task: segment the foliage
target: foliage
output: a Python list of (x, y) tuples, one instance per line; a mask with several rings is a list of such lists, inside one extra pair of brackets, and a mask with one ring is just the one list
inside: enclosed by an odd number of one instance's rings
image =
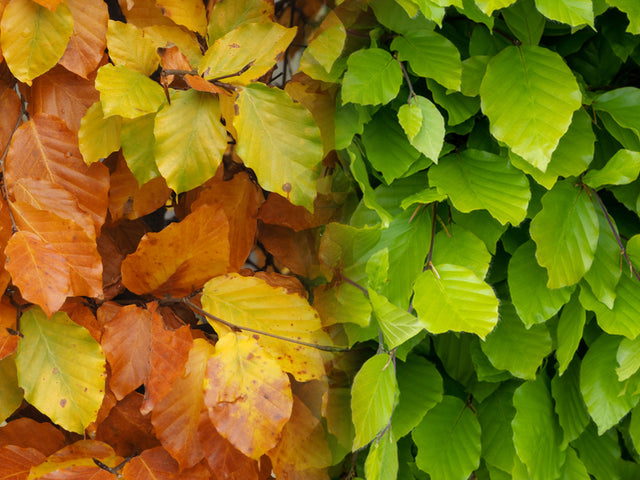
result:
[(633, 2), (607, 0), (389, 0), (295, 1), (51, 0), (0, 1), (2, 197), (1, 206), (0, 401), (0, 477), (55, 478), (70, 472), (80, 478), (244, 478), (366, 479), (565, 478), (628, 479), (640, 477), (640, 347), (640, 166), (639, 13)]

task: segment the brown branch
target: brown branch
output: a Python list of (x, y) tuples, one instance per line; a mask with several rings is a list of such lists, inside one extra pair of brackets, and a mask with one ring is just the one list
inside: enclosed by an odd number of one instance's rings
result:
[(407, 104), (411, 104), (411, 100), (414, 99), (414, 101), (417, 97), (417, 96), (414, 90), (409, 76), (404, 65), (399, 59), (397, 55), (396, 53), (394, 56), (400, 66), (401, 70), (409, 89), (410, 93), (407, 100)]

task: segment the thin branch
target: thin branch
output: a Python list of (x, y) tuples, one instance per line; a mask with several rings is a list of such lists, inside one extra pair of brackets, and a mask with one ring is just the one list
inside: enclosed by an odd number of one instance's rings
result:
[(367, 298), (369, 297), (368, 290), (364, 287), (358, 284), (358, 283), (343, 275), (342, 272), (336, 272), (336, 273), (340, 279), (346, 283), (347, 283), (362, 291)]
[(397, 54), (393, 56), (397, 61), (400, 66), (401, 70), (406, 82), (409, 89), (410, 93), (407, 100), (407, 104), (411, 104), (411, 100), (417, 98), (417, 95), (416, 95), (412, 85), (411, 80), (402, 61), (400, 61), (397, 55)]
[(229, 74), (217, 77), (214, 78), (209, 80), (210, 82), (214, 83), (218, 82), (223, 79), (239, 76), (246, 72), (248, 69), (252, 67), (255, 62), (256, 61), (251, 61), (241, 69), (239, 71)]
[(425, 270), (433, 268), (432, 260), (434, 245), (435, 233), (436, 229), (437, 213), (437, 202), (433, 202), (432, 207), (432, 221), (431, 232), (430, 245), (426, 262)]
[[(2, 174), (2, 178), (1, 187), (2, 195), (8, 206), (10, 202), (9, 199), (6, 183), (5, 162), (12, 139), (15, 133), (19, 127), (21, 123), (23, 114), (23, 105), (21, 99), (21, 111), (10, 135), (4, 150), (0, 159), (0, 169)], [(18, 232), (17, 225), (13, 216), (11, 208), (7, 208), (12, 225), (12, 233)]]

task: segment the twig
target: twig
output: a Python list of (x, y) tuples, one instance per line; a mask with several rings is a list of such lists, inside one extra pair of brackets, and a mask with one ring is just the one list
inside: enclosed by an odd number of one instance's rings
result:
[(367, 289), (356, 282), (347, 277), (341, 272), (337, 271), (336, 273), (340, 279), (346, 283), (347, 283), (362, 291), (368, 299), (369, 295)]
[(409, 89), (410, 93), (407, 99), (407, 104), (411, 104), (411, 100), (414, 99), (414, 101), (417, 97), (414, 90), (409, 76), (404, 65), (399, 59), (396, 53), (394, 56), (395, 60), (396, 59), (400, 66), (403, 75), (405, 79)]
[(23, 114), (23, 105), (22, 100), (20, 100), (21, 106), (21, 110), (18, 116), (18, 118), (10, 135), (1, 157), (0, 158), (0, 169), (2, 174), (1, 191), (7, 206), (9, 215), (12, 225), (12, 234), (18, 231), (17, 225), (9, 204), (9, 198), (6, 184), (5, 161), (8, 154), (9, 148), (14, 135), (21, 123)]
[(437, 202), (433, 202), (432, 207), (433, 210), (432, 215), (432, 221), (431, 232), (430, 245), (428, 253), (424, 270), (432, 269), (439, 279), (439, 276), (432, 263), (432, 259), (434, 246), (435, 235), (437, 216)]

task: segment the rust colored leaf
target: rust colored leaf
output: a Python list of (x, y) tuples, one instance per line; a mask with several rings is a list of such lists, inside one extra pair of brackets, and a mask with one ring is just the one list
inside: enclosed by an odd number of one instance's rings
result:
[(63, 306), (61, 310), (65, 311), (73, 322), (87, 329), (91, 336), (100, 344), (104, 328), (98, 321), (92, 310), (79, 299), (69, 299)]
[(260, 189), (249, 177), (246, 172), (239, 172), (230, 180), (224, 181), (217, 175), (203, 186), (199, 197), (193, 204), (192, 208), (196, 209), (200, 206), (206, 204), (214, 205), (218, 204), (223, 206), (226, 215), (229, 220), (229, 241), (231, 248), (230, 258), (231, 270), (239, 270), (244, 264), (255, 243), (258, 209), (264, 198)]
[(14, 128), (16, 125), (20, 115), (21, 109), (21, 103), (17, 93), (13, 88), (5, 88), (0, 95), (0, 109), (3, 113), (3, 118), (1, 123), (0, 121), (0, 152), (4, 152), (8, 145)]
[(171, 224), (159, 233), (150, 233), (144, 236), (136, 252), (125, 259), (122, 264), (122, 276), (124, 285), (133, 292), (139, 294), (152, 293), (159, 297), (165, 295), (184, 296), (203, 286), (206, 281), (215, 276), (226, 272), (229, 265), (229, 230), (228, 221), (223, 209), (219, 207), (205, 205), (190, 214), (182, 222)]
[(123, 480), (174, 480), (178, 479), (191, 480), (204, 480), (217, 477), (211, 477), (211, 472), (204, 466), (199, 464), (189, 469), (181, 470), (177, 461), (162, 447), (157, 447), (143, 451), (139, 456), (132, 459), (123, 469), (122, 476)]
[(273, 272), (257, 271), (254, 276), (263, 280), (273, 287), (282, 287), (289, 293), (294, 293), (308, 300), (308, 291), (296, 276), (289, 275), (285, 275)]
[(67, 190), (76, 198), (81, 209), (90, 214), (98, 233), (104, 222), (108, 204), (109, 177), (107, 167), (97, 162), (89, 167), (85, 164), (79, 151), (76, 133), (68, 129), (62, 120), (47, 114), (37, 114), (16, 131), (6, 159), (5, 171), (7, 187), (11, 196), (13, 185), (21, 178), (29, 178), (47, 180)]
[(128, 0), (118, 0), (119, 3), (128, 23), (131, 23), (140, 28), (148, 27), (158, 25), (176, 25), (171, 19), (163, 15), (161, 9), (156, 6), (155, 0), (135, 0), (135, 2)]
[(141, 409), (142, 414), (150, 413), (155, 406), (171, 389), (174, 382), (183, 374), (186, 362), (193, 344), (193, 340), (188, 326), (184, 326), (173, 331), (165, 328), (162, 318), (157, 309), (157, 305), (153, 304), (149, 306), (152, 316), (152, 338), (150, 356), (150, 369), (149, 378), (145, 385), (145, 400)]
[(99, 99), (99, 92), (94, 88), (95, 73), (87, 79), (81, 77), (60, 66), (56, 66), (44, 74), (34, 79), (28, 98), (28, 110), (31, 116), (41, 113), (51, 114), (63, 120), (70, 129), (77, 133), (80, 127), (80, 121), (89, 107)]
[(223, 94), (229, 96), (233, 94), (229, 91), (212, 83), (197, 75), (186, 74), (184, 78), (187, 84), (192, 88), (199, 91), (207, 92), (217, 94)]
[(47, 458), (44, 454), (32, 448), (23, 448), (13, 445), (0, 447), (0, 478), (4, 480), (26, 480), (32, 466), (36, 466), (42, 463)]
[(94, 438), (98, 427), (108, 416), (116, 405), (117, 401), (115, 396), (109, 387), (108, 383), (109, 381), (109, 376), (107, 376), (105, 396), (104, 397), (102, 403), (98, 412), (96, 420), (90, 424), (86, 429), (86, 434), (92, 438)]
[(236, 448), (250, 458), (257, 459), (277, 444), (282, 430), (291, 415), (292, 395), (288, 376), (283, 372), (278, 363), (263, 350), (254, 338), (242, 334), (228, 333), (221, 337), (216, 346), (215, 353), (208, 363), (207, 367), (205, 389), (205, 402), (209, 411), (209, 415), (218, 432)]
[(71, 11), (74, 23), (72, 36), (59, 63), (72, 72), (84, 78), (88, 78), (91, 72), (95, 70), (103, 57), (106, 46), (106, 37), (108, 14), (108, 9), (106, 3), (100, 0), (66, 0)]
[(297, 232), (303, 230), (326, 224), (334, 213), (335, 209), (322, 204), (317, 198), (314, 202), (314, 214), (310, 213), (307, 209), (301, 206), (294, 205), (287, 199), (276, 193), (271, 193), (264, 204), (260, 208), (258, 219), (262, 220), (264, 223), (288, 227)]
[(203, 339), (195, 339), (189, 353), (189, 357), (185, 365), (185, 372), (173, 384), (171, 389), (155, 407), (152, 413), (152, 421), (156, 434), (163, 446), (178, 462), (181, 469), (193, 467), (205, 456), (198, 437), (198, 426), (201, 412), (204, 407), (203, 392), (203, 385), (207, 363), (213, 352), (213, 346)]
[(272, 254), (277, 262), (283, 267), (285, 267), (295, 274), (311, 278), (315, 278), (321, 274), (321, 268), (317, 256), (318, 236), (316, 230), (307, 230), (296, 232), (289, 228), (277, 225), (263, 224), (260, 227), (258, 236), (259, 240), (268, 252)]
[(12, 445), (23, 448), (31, 448), (37, 450), (45, 455), (49, 455), (57, 451), (65, 445), (65, 439), (63, 433), (50, 423), (40, 423), (28, 418), (20, 418), (9, 422), (4, 426), (0, 428), (0, 446)]
[(114, 467), (124, 459), (116, 455), (113, 449), (108, 445), (102, 442), (93, 440), (80, 440), (59, 450), (47, 458), (45, 462), (31, 469), (31, 475), (35, 478), (46, 480), (116, 480), (117, 476), (95, 465), (94, 458), (99, 460), (110, 467)]
[(0, 199), (0, 291), (5, 291), (10, 281), (10, 276), (8, 272), (5, 268), (6, 258), (4, 251), (13, 232), (13, 227), (11, 218), (9, 212), (9, 208), (4, 199)]
[(149, 374), (149, 354), (151, 342), (151, 329), (152, 325), (151, 314), (148, 310), (134, 305), (129, 305), (122, 308), (105, 327), (105, 331), (102, 342), (102, 347), (111, 370), (110, 386), (117, 399), (121, 399), (144, 383)]
[(112, 446), (117, 454), (125, 457), (133, 455), (142, 450), (159, 446), (160, 442), (153, 434), (150, 414), (143, 415), (139, 412), (143, 401), (143, 396), (136, 392), (132, 392), (116, 404), (104, 421), (98, 425), (95, 438)]

